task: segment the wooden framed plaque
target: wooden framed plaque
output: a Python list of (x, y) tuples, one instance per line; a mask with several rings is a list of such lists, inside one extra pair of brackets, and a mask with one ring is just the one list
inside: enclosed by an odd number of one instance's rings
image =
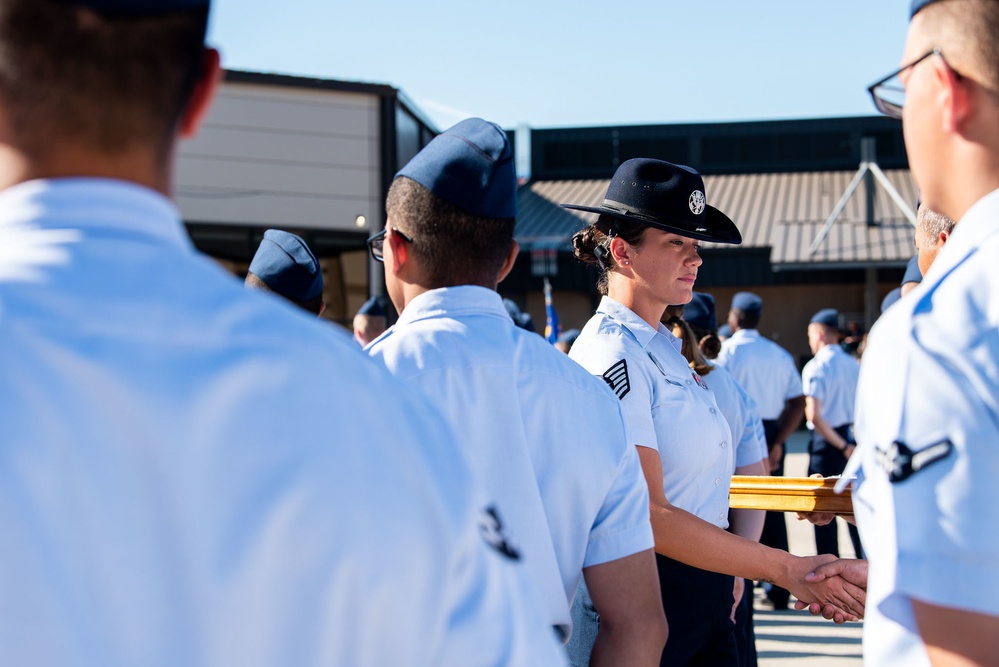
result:
[(830, 512), (840, 515), (853, 515), (851, 490), (848, 486), (840, 495), (833, 490), (839, 478), (747, 476), (732, 476), (730, 493), (730, 508), (737, 508), (790, 512)]

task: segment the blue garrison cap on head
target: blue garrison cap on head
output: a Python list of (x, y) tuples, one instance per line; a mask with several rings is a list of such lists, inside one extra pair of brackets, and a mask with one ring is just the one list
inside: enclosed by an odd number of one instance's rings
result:
[(356, 315), (364, 315), (380, 317), (386, 317), (386, 313), (379, 300), (378, 297), (372, 296), (366, 301), (358, 311)]
[(918, 264), (918, 256), (915, 256), (909, 260), (901, 284), (912, 283), (921, 283), (923, 277)]
[(839, 314), (836, 309), (829, 308), (818, 311), (811, 319), (809, 323), (816, 323), (835, 328), (839, 328)]
[(473, 215), (489, 218), (514, 218), (516, 214), (516, 177), (512, 151), (507, 135), (498, 125), (478, 118), (471, 118), (462, 121), (436, 137), (399, 171), (396, 177), (404, 176), (416, 181), (442, 199)]
[(731, 328), (728, 324), (723, 324), (718, 328), (717, 332), (719, 337), (724, 337), (726, 338), (731, 337), (732, 333)]
[(299, 236), (280, 230), (267, 230), (249, 268), (249, 272), (254, 274), (275, 292), (293, 301), (304, 302), (317, 298), (322, 294), (323, 286), (322, 272), (318, 261), (305, 242)]
[(762, 299), (756, 294), (749, 292), (739, 292), (734, 295), (732, 301), (731, 308), (747, 312), (761, 312), (763, 303)]
[(151, 14), (175, 12), (209, 6), (211, 0), (58, 0), (64, 4), (88, 7), (99, 13), (106, 14)]
[(910, 11), (910, 21), (912, 17), (913, 17), (926, 6), (938, 0), (914, 0), (911, 4)]
[(717, 323), (715, 309), (715, 300), (713, 296), (706, 293), (694, 292), (692, 299), (689, 303), (684, 306), (684, 312), (683, 319), (695, 328), (708, 331), (715, 330)]

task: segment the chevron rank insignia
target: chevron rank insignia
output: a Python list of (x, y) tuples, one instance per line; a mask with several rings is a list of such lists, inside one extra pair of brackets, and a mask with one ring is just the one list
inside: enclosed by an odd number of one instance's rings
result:
[(953, 445), (950, 440), (943, 440), (926, 447), (917, 452), (913, 452), (906, 444), (896, 441), (886, 450), (877, 450), (877, 459), (881, 468), (887, 472), (892, 483), (897, 483), (905, 480), (931, 465), (946, 458), (953, 450)]
[(630, 384), (626, 360), (622, 359), (610, 367), (602, 376), (609, 386), (619, 399), (623, 399), (630, 391)]

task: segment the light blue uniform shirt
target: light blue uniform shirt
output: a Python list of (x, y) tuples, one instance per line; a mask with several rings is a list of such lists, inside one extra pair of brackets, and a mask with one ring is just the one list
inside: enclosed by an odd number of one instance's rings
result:
[(914, 597), (931, 604), (999, 616), (999, 506), (994, 495), (999, 472), (999, 229), (999, 189), (976, 203), (960, 221), (920, 285), (885, 313), (873, 328), (861, 367), (855, 430), (859, 445), (849, 462), (845, 476), (862, 467), (854, 504), (862, 538), (871, 563), (864, 634), (864, 654), (867, 665), (928, 665), (925, 649), (917, 634), (910, 601)]
[(754, 401), (724, 367), (714, 365), (713, 371), (701, 377), (714, 395), (719, 408), (726, 419), (732, 432), (732, 440), (735, 444), (735, 469), (758, 463), (767, 458), (767, 447), (763, 425)]
[(516, 586), (515, 564), (484, 544), (476, 525), (483, 499), (449, 431), (430, 417), (431, 407), (399, 390), (398, 383), (357, 349), (349, 339), (274, 296), (249, 291), (214, 262), (194, 252), (172, 203), (150, 190), (112, 180), (32, 181), (0, 192), (0, 536), (0, 643), (5, 664), (80, 666), (338, 665), (343, 666), (560, 664), (559, 648)]
[(735, 457), (730, 428), (712, 393), (680, 353), (680, 342), (661, 323), (656, 330), (629, 309), (608, 297), (604, 297), (595, 314), (584, 327), (570, 351), (570, 356), (590, 372), (604, 379), (620, 399), (629, 443), (657, 450), (661, 458), (665, 496), (671, 503), (721, 528), (728, 527), (728, 498)]
[(741, 329), (724, 341), (716, 362), (727, 369), (739, 384), (755, 401), (762, 420), (778, 420), (785, 407), (785, 401), (802, 396), (800, 376), (792, 356), (782, 347), (759, 334), (758, 330)]
[(521, 551), (532, 585), (538, 592), (546, 615), (552, 624), (571, 628), (569, 610), (583, 569), (653, 548), (647, 488), (636, 451), (625, 439), (620, 407), (614, 394), (538, 335), (515, 326), (496, 291), (472, 285), (427, 291), (407, 304), (395, 326), (369, 345), (368, 351), (395, 375), (417, 386), (443, 412), (498, 507), (514, 546)]
[[(832, 428), (837, 428), (854, 422), (854, 410), (856, 399), (856, 391), (860, 370), (860, 365), (855, 358), (845, 353), (839, 345), (832, 344), (823, 346), (804, 367), (802, 373), (802, 390), (804, 395), (818, 399), (821, 403), (821, 415)], [(809, 429), (815, 429), (810, 421), (806, 423)]]

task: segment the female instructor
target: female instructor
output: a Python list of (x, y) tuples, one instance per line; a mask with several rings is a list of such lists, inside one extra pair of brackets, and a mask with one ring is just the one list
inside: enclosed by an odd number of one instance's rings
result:
[[(601, 206), (562, 205), (566, 208), (599, 213), (597, 221), (573, 236), (576, 257), (598, 267), (602, 302), (574, 344), (569, 356), (605, 381), (621, 401), (629, 441), (637, 447), (648, 486), (663, 603), (669, 625), (669, 635), (661, 665), (738, 665), (732, 620), (733, 575), (776, 582), (803, 598), (828, 600), (852, 617), (863, 615), (863, 591), (841, 580), (827, 588), (804, 581), (807, 574), (832, 556), (803, 559), (727, 533), (729, 484), (735, 466), (731, 431), (712, 394), (681, 354), (679, 341), (659, 322), (667, 306), (689, 302), (701, 262), (699, 241), (740, 244), (741, 234), (729, 218), (706, 203), (703, 180), (695, 170), (655, 159), (632, 159), (618, 167)], [(574, 615), (579, 639), (588, 636), (586, 616)], [(580, 606), (586, 607), (585, 591), (581, 591)]]

